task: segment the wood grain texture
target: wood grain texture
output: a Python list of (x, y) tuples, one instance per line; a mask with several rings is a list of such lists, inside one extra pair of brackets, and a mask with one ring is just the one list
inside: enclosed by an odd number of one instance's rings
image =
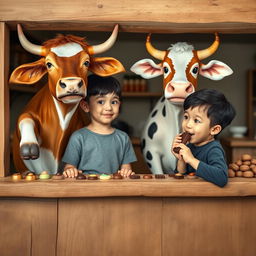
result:
[[(199, 200), (194, 198), (172, 199), (164, 199), (163, 214), (163, 219), (167, 220), (163, 228), (163, 255), (175, 255), (184, 256), (188, 255), (192, 256), (201, 255), (214, 255), (237, 256), (243, 255), (250, 256), (255, 256), (256, 246), (254, 240), (256, 233), (256, 224), (253, 220), (252, 216), (256, 214), (255, 198), (233, 198), (227, 200), (223, 198), (200, 198)], [(175, 240), (175, 246), (170, 242)]]
[(179, 180), (172, 178), (167, 178), (163, 180), (155, 179), (148, 180), (144, 179), (136, 180), (127, 179), (119, 180), (107, 180), (103, 181), (99, 180), (94, 181), (86, 180), (65, 179), (60, 181), (50, 180), (45, 180), (27, 181), (23, 180), (15, 182), (10, 177), (0, 178), (0, 197), (28, 197), (32, 198), (36, 197), (45, 198), (61, 198), (84, 197), (89, 197), (134, 196), (157, 197), (230, 197), (237, 196), (241, 197), (246, 196), (256, 196), (256, 178), (230, 178), (228, 183), (224, 188), (220, 188), (217, 186), (201, 179), (190, 180), (190, 179)]
[(6, 256), (22, 255), (45, 256), (54, 256), (55, 254), (57, 229), (57, 208), (56, 199), (0, 199), (0, 217), (1, 221), (0, 236), (0, 254)]
[(160, 32), (158, 33), (171, 32), (213, 32), (217, 29), (222, 32), (239, 31), (255, 31), (256, 21), (256, 5), (254, 0), (241, 1), (237, 0), (212, 0), (208, 1), (198, 0), (193, 1), (187, 0), (177, 0), (174, 5), (168, 0), (152, 1), (122, 0), (117, 2), (113, 0), (97, 1), (89, 0), (85, 2), (81, 0), (67, 1), (62, 0), (53, 2), (49, 0), (45, 0), (43, 6), (39, 0), (33, 0), (29, 1), (23, 0), (18, 1), (14, 0), (2, 0), (0, 3), (0, 21), (4, 21), (13, 26), (15, 21), (18, 21), (32, 29), (33, 26), (38, 29), (60, 29), (64, 27), (68, 28), (68, 24), (72, 24), (73, 29), (94, 30), (108, 30), (112, 27), (114, 23), (120, 23), (122, 31), (135, 32)]
[(9, 172), (9, 164), (10, 154), (9, 141), (10, 143), (9, 136), (9, 112), (10, 114), (9, 105), (9, 91), (8, 84), (9, 62), (9, 30), (4, 22), (0, 22), (0, 121), (1, 119), (0, 126), (0, 177), (8, 176)]
[(129, 256), (133, 255), (148, 256), (161, 256), (161, 237), (162, 223), (161, 221), (162, 203), (161, 199), (137, 198), (96, 198), (92, 199), (63, 199), (59, 200), (59, 205), (58, 244), (57, 255), (69, 256), (72, 255), (80, 255), (83, 251), (83, 255), (98, 256)]

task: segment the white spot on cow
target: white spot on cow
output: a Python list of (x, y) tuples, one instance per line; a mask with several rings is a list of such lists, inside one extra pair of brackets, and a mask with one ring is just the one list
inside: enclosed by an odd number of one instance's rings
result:
[(82, 51), (83, 51), (83, 49), (80, 44), (74, 43), (67, 43), (67, 44), (56, 47), (51, 48), (51, 51), (55, 53), (57, 56), (62, 57), (69, 57), (73, 56)]
[(57, 112), (59, 119), (60, 125), (63, 131), (67, 128), (73, 115), (76, 110), (78, 106), (79, 102), (71, 109), (72, 110), (68, 112), (65, 117), (64, 117), (59, 105), (58, 101), (53, 97), (54, 102)]
[(54, 157), (53, 153), (49, 150), (42, 148), (40, 148), (40, 156), (38, 159), (32, 160), (23, 160), (24, 163), (29, 170), (33, 171), (37, 174), (39, 174), (43, 171), (48, 171), (50, 175), (51, 174), (55, 174), (57, 172), (58, 166), (58, 162)]
[(191, 61), (193, 57), (193, 51), (192, 53), (193, 48), (194, 47), (185, 43), (177, 43), (171, 47), (171, 51), (169, 52), (168, 56), (172, 61), (175, 71), (174, 78), (173, 76), (172, 82), (176, 82), (180, 81), (184, 82), (188, 82), (186, 75), (186, 72), (185, 72), (188, 65)]

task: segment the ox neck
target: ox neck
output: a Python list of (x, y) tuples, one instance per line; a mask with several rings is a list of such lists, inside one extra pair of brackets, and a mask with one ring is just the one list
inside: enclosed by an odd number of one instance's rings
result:
[(56, 109), (62, 129), (65, 130), (68, 126), (71, 119), (79, 104), (79, 102), (75, 104), (65, 104), (59, 101), (57, 101), (53, 96), (53, 99)]

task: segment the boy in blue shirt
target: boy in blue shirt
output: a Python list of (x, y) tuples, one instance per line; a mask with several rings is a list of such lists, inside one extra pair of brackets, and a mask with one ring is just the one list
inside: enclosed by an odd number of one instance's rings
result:
[[(227, 126), (229, 125), (235, 116), (235, 110), (222, 93), (212, 89), (202, 89), (193, 93), (186, 98), (184, 102), (184, 117), (182, 123), (182, 130), (187, 132), (192, 136), (188, 145), (181, 143), (181, 134), (177, 135), (173, 143), (172, 152), (178, 160), (177, 165), (177, 171), (180, 173), (187, 174), (193, 172), (198, 176), (221, 187), (225, 186), (228, 180), (228, 176), (227, 171), (228, 169), (225, 158), (225, 153), (219, 141), (215, 140), (216, 136)], [(178, 154), (173, 151), (174, 146), (182, 148)]]
[(88, 174), (110, 174), (119, 171), (122, 176), (127, 177), (133, 174), (130, 163), (136, 161), (136, 157), (128, 135), (120, 130), (116, 129), (111, 126), (112, 121), (116, 119), (119, 113), (121, 97), (121, 88), (119, 83), (114, 77), (100, 77), (96, 75), (89, 75), (88, 80), (87, 95), (86, 100), (82, 100), (80, 104), (81, 107), (85, 112), (89, 113), (91, 121), (89, 125), (73, 133), (66, 148), (62, 161), (66, 163), (63, 173), (65, 177), (76, 177), (79, 171)]

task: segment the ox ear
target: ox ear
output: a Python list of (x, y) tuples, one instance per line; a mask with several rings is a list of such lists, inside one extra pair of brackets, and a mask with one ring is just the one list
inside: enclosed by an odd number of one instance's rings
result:
[(96, 74), (100, 76), (108, 76), (116, 74), (125, 71), (125, 69), (121, 63), (117, 60), (113, 58), (109, 57), (96, 57), (91, 59), (91, 64), (90, 62), (89, 70)]
[(138, 75), (142, 76), (143, 78), (148, 79), (153, 78), (159, 76), (163, 74), (163, 70), (161, 64), (155, 64), (155, 62), (150, 59), (142, 59), (134, 64), (131, 68), (130, 70)]
[(216, 60), (212, 60), (208, 64), (204, 65), (203, 63), (200, 69), (200, 74), (203, 76), (212, 80), (220, 80), (226, 76), (228, 76), (232, 74), (233, 72), (231, 68), (224, 63)]
[(16, 68), (12, 73), (9, 81), (10, 83), (27, 84), (33, 84), (40, 80), (47, 72), (47, 68), (45, 66), (45, 62), (44, 58), (41, 58), (41, 59), (37, 61), (32, 63), (24, 64)]

